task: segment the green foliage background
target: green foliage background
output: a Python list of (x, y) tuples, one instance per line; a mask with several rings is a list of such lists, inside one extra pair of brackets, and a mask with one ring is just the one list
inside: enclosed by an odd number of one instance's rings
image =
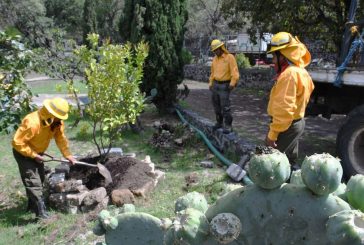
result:
[(120, 33), (124, 39), (136, 43), (144, 40), (148, 43), (150, 48), (149, 55), (146, 62), (144, 79), (141, 87), (144, 92), (148, 93), (153, 88), (157, 88), (158, 93), (153, 102), (161, 112), (166, 112), (171, 107), (176, 98), (177, 85), (181, 83), (183, 79), (183, 59), (182, 52), (185, 28), (184, 27), (187, 20), (186, 1), (182, 0), (169, 1), (165, 0), (152, 0), (148, 1), (140, 0), (126, 0), (122, 18), (120, 22)]

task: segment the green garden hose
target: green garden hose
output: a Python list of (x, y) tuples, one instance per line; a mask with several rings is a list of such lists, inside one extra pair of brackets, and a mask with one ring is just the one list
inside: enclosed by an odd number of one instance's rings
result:
[[(180, 111), (176, 108), (175, 109), (178, 115), (182, 122), (189, 125), (192, 129), (198, 133), (206, 144), (207, 146), (218, 159), (224, 164), (228, 166), (232, 164), (232, 162), (228, 159), (223, 156), (213, 145), (203, 132), (188, 122), (183, 116)], [(249, 185), (254, 184), (246, 174), (243, 178), (243, 182), (245, 185)]]

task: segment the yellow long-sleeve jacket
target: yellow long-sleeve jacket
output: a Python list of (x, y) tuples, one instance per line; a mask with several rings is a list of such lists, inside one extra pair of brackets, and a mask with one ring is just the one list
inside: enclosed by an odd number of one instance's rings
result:
[(42, 120), (52, 117), (44, 107), (37, 111), (31, 113), (26, 116), (22, 121), (21, 125), (17, 130), (14, 136), (12, 143), (13, 148), (22, 155), (27, 157), (34, 158), (37, 154), (45, 152), (48, 147), (50, 142), (53, 137), (56, 143), (62, 154), (66, 158), (72, 155), (69, 150), (68, 141), (64, 133), (64, 124), (62, 120), (59, 126), (55, 127), (52, 131), (50, 126), (43, 125)]
[(230, 86), (236, 87), (234, 86), (236, 86), (240, 76), (237, 64), (235, 58), (232, 54), (228, 53), (223, 53), (220, 57), (216, 56), (213, 59), (211, 66), (211, 72), (209, 80), (209, 86), (212, 86), (214, 80), (221, 81), (225, 81), (230, 80)]
[(272, 119), (268, 135), (268, 139), (276, 141), (279, 133), (286, 131), (291, 125), (293, 120), (299, 119), (304, 117), (306, 107), (309, 101), (310, 96), (314, 88), (314, 85), (308, 72), (303, 67), (299, 67), (294, 65), (291, 65), (281, 73), (271, 91), (267, 110)]

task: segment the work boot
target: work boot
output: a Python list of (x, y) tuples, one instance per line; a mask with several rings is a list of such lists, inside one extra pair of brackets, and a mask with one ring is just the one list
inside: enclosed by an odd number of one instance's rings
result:
[(48, 219), (50, 216), (47, 211), (46, 208), (46, 207), (43, 200), (42, 199), (37, 202), (37, 207), (36, 214), (37, 218), (42, 219)]
[(216, 129), (222, 128), (222, 124), (218, 123), (215, 123), (214, 127), (213, 125), (213, 131), (218, 130)]
[(32, 212), (36, 213), (37, 207), (36, 203), (29, 198), (28, 197), (27, 209), (26, 207), (26, 212)]

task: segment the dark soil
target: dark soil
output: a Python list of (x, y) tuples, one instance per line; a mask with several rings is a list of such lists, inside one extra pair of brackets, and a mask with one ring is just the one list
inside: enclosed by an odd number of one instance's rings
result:
[[(132, 191), (142, 187), (148, 182), (152, 180), (152, 178), (146, 174), (152, 170), (149, 164), (134, 158), (128, 157), (114, 157), (116, 156), (108, 158), (103, 165), (109, 170), (113, 180), (113, 183), (106, 187), (107, 191), (109, 194), (115, 189), (128, 189)], [(75, 165), (77, 166), (72, 166), (70, 170), (69, 179), (81, 179), (87, 188), (92, 189), (99, 187), (105, 187), (104, 179), (99, 172), (97, 168), (89, 168), (82, 166)], [(82, 161), (96, 164), (99, 159), (98, 157), (94, 157), (80, 160)]]

